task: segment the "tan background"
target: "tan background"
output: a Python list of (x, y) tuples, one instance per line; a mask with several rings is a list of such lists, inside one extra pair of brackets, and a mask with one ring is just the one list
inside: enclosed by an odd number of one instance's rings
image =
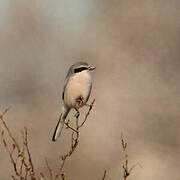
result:
[[(7, 122), (17, 137), (24, 126), (29, 127), (32, 153), (37, 170), (46, 171), (43, 157), (47, 157), (52, 166), (56, 168), (58, 155), (66, 151), (69, 145), (70, 134), (68, 130), (64, 131), (62, 138), (56, 143), (51, 143), (51, 137), (61, 109), (60, 102), (63, 83), (68, 67), (73, 63), (79, 60), (84, 60), (97, 67), (93, 74), (93, 88), (91, 99), (96, 98), (95, 106), (85, 126), (81, 131), (81, 137), (79, 147), (71, 159), (66, 165), (67, 179), (76, 180), (95, 180), (101, 179), (104, 169), (108, 170), (107, 180), (120, 180), (122, 149), (120, 143), (120, 136), (122, 132), (128, 140), (129, 146), (130, 164), (140, 162), (143, 168), (136, 168), (129, 180), (178, 180), (180, 176), (180, 91), (180, 0), (110, 0), (76, 0), (56, 0), (52, 1), (42, 0), (20, 1), (0, 0), (0, 6), (0, 106), (1, 113), (7, 106), (13, 106), (6, 117)], [(1, 143), (0, 154), (0, 179), (9, 180), (11, 169), (10, 160)]]

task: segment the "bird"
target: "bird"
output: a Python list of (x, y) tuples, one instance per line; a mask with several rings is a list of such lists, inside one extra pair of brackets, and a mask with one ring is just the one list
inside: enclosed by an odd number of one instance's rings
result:
[(79, 108), (83, 107), (87, 102), (91, 93), (92, 85), (92, 78), (90, 72), (91, 71), (95, 69), (97, 67), (89, 65), (87, 62), (78, 62), (72, 65), (71, 65), (68, 71), (65, 79), (64, 84), (62, 95), (62, 108), (61, 113), (53, 134), (52, 141), (56, 141), (58, 137), (60, 137), (65, 121), (66, 118), (71, 109), (74, 109), (76, 112), (75, 117), (79, 118)]

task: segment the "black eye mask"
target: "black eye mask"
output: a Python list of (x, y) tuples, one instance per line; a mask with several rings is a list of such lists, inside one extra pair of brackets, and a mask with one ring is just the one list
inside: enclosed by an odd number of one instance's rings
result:
[(74, 68), (74, 73), (82, 72), (83, 71), (89, 69), (86, 67), (80, 67), (75, 69)]

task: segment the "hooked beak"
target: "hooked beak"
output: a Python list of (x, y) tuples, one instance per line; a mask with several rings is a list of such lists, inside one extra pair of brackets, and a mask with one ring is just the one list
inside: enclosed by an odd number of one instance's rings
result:
[(96, 67), (92, 66), (89, 66), (88, 69), (90, 71), (94, 70)]

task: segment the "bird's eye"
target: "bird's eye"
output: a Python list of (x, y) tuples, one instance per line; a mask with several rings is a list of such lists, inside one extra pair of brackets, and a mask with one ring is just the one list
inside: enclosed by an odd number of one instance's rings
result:
[(80, 68), (75, 68), (74, 71), (74, 73), (82, 72), (83, 71), (89, 69), (86, 67), (78, 67)]

